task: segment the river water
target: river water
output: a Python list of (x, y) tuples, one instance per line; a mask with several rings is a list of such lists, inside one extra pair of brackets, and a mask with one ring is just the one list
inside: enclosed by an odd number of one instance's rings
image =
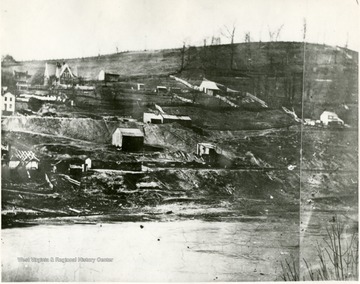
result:
[[(261, 281), (280, 280), (281, 268), (280, 262), (291, 257), (298, 258), (299, 232), (298, 218), (278, 217), (253, 218), (248, 221), (225, 221), (179, 220), (163, 222), (133, 222), (99, 223), (92, 225), (77, 224), (53, 225), (40, 225), (31, 227), (6, 229), (2, 230), (2, 281), (215, 281)], [(60, 262), (64, 258), (72, 258), (74, 262)], [(108, 258), (108, 262), (99, 262), (99, 258)], [(94, 257), (95, 262), (88, 262)]]

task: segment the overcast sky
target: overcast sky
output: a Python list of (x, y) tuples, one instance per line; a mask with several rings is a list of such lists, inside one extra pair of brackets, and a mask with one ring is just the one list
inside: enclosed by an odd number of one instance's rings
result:
[[(116, 52), (116, 46), (119, 51), (153, 49), (180, 47), (183, 41), (193, 45), (201, 45), (205, 37), (220, 36), (224, 25), (231, 26), (235, 23), (236, 29), (235, 42), (243, 42), (245, 32), (250, 32), (252, 41), (269, 41), (269, 30), (274, 31), (283, 25), (278, 41), (302, 41), (303, 18), (307, 18), (307, 41), (316, 43), (345, 46), (347, 42), (349, 48), (359, 50), (359, 6), (356, 0), (59, 0), (1, 0), (1, 54), (11, 54), (18, 60), (81, 57)], [(230, 42), (223, 36), (222, 43)]]

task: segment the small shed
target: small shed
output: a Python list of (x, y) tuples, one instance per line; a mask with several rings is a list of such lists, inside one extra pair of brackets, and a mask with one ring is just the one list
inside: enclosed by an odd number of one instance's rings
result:
[(137, 83), (137, 90), (145, 90), (145, 84), (141, 83)]
[(217, 160), (218, 155), (217, 146), (211, 143), (198, 143), (197, 146), (197, 155), (204, 158), (205, 161), (212, 163), (216, 162)]
[(117, 82), (119, 80), (120, 76), (119, 74), (110, 73), (106, 72), (103, 70), (102, 69), (99, 73), (98, 78), (99, 81), (110, 82)]
[(167, 93), (168, 91), (167, 87), (165, 86), (157, 86), (156, 89), (156, 91), (158, 94), (163, 93)]
[(17, 156), (12, 156), (9, 161), (9, 167), (10, 169), (14, 169), (18, 167), (20, 165), (21, 161)]
[(161, 124), (163, 123), (163, 119), (162, 115), (153, 113), (144, 113), (143, 116), (143, 121), (144, 123)]
[(84, 167), (84, 171), (88, 170), (86, 169), (91, 169), (92, 167), (92, 160), (90, 158), (86, 158), (88, 159), (85, 159)]
[(320, 121), (326, 126), (333, 123), (344, 125), (344, 121), (340, 119), (336, 113), (328, 111), (324, 111), (320, 116)]
[(139, 129), (135, 128), (117, 128), (113, 134), (112, 137), (112, 145), (113, 145), (120, 148), (124, 151), (139, 151), (143, 149), (144, 141), (144, 136), (143, 132)]
[(217, 94), (220, 90), (217, 86), (215, 82), (210, 81), (206, 81), (204, 80), (199, 87), (199, 90), (207, 94), (212, 96)]
[(217, 146), (211, 143), (198, 143), (197, 146), (197, 154), (198, 156), (207, 155), (211, 155), (213, 153), (217, 153)]
[(25, 162), (25, 168), (28, 170), (37, 170), (39, 166), (39, 159), (38, 159), (35, 157), (32, 158)]

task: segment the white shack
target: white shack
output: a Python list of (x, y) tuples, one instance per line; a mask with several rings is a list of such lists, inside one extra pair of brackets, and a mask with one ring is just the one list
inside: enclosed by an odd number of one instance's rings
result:
[(135, 128), (117, 128), (113, 134), (112, 137), (112, 145), (119, 147), (124, 151), (138, 151), (142, 150), (144, 142), (144, 136), (143, 132), (139, 129)]
[(212, 96), (218, 93), (220, 90), (217, 86), (215, 82), (204, 80), (199, 87), (199, 90), (207, 94)]
[(344, 121), (340, 119), (336, 113), (328, 111), (324, 111), (320, 116), (320, 120), (323, 124), (327, 126), (330, 123), (337, 123), (343, 125), (344, 125)]
[(217, 149), (216, 145), (209, 143), (198, 143), (197, 146), (197, 155), (201, 156), (204, 155), (211, 155), (216, 153), (217, 151)]
[(143, 116), (143, 121), (144, 123), (161, 124), (163, 123), (163, 119), (162, 115), (153, 113), (144, 113)]
[(141, 83), (137, 83), (137, 90), (145, 90), (145, 84)]

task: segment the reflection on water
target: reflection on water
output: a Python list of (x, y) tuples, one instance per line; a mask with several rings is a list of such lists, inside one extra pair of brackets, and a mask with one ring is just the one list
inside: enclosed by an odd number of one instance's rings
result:
[[(65, 225), (59, 226), (43, 225), (27, 228), (5, 229), (2, 233), (2, 281), (206, 281), (279, 280), (280, 262), (283, 256), (298, 256), (298, 225), (295, 220), (281, 219), (255, 222), (205, 222), (197, 220), (169, 222), (126, 222), (110, 224), (84, 225)], [(19, 262), (18, 257), (58, 258), (113, 258), (113, 262), (47, 262), (43, 263), (29, 262)]]

